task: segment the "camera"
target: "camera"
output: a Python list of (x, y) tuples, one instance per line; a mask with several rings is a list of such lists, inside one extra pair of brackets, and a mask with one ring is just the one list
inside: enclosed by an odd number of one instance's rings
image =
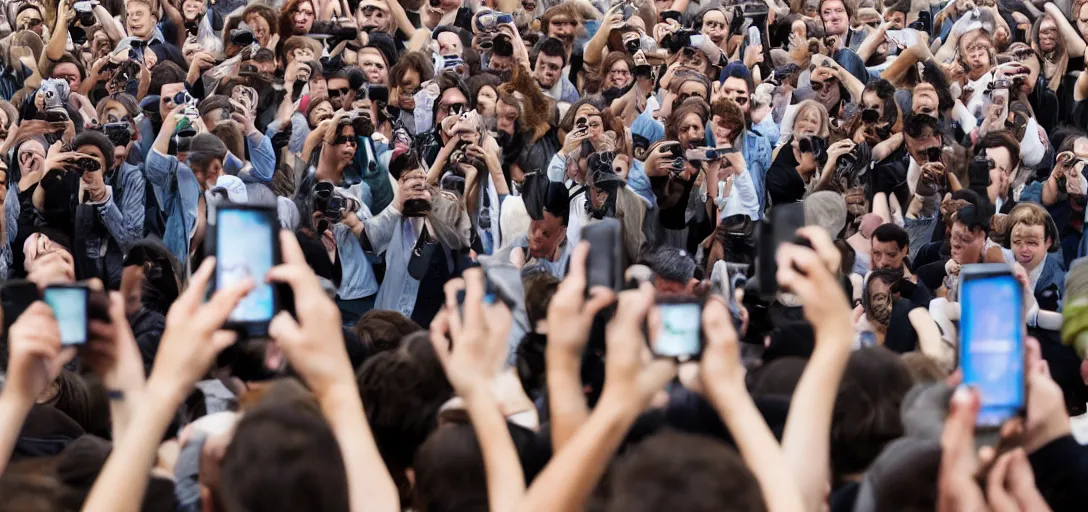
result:
[[(475, 20), (475, 27), (477, 32), (493, 32), (497, 30), (500, 25), (507, 24), (513, 24), (514, 20), (511, 14), (497, 11), (483, 13), (477, 16)], [(432, 0), (432, 3), (437, 3), (437, 0)]]
[(120, 122), (106, 123), (103, 127), (103, 132), (115, 146), (126, 146), (131, 140), (132, 134), (130, 124), (127, 122), (122, 121)]
[(229, 40), (230, 44), (244, 47), (252, 44), (256, 42), (255, 36), (251, 30), (247, 28), (241, 28), (237, 29), (230, 30), (230, 38)]
[(869, 124), (876, 123), (879, 119), (879, 112), (875, 109), (869, 108), (865, 108), (860, 113), (862, 122)]
[(625, 51), (632, 55), (641, 49), (641, 41), (637, 32), (628, 32), (622, 35), (622, 39)]
[(674, 54), (691, 45), (691, 37), (698, 33), (688, 30), (682, 30), (667, 35), (662, 38), (661, 45), (667, 49), (670, 54)]
[(494, 35), (492, 42), (492, 51), (497, 55), (503, 57), (511, 57), (513, 54), (513, 44), (508, 35), (501, 33)]
[(72, 6), (76, 13), (76, 20), (84, 26), (88, 27), (92, 26), (97, 22), (93, 12), (93, 9), (97, 2), (85, 1), (74, 2), (73, 6)]
[(76, 173), (78, 175), (82, 176), (83, 173), (88, 172), (96, 172), (101, 169), (98, 161), (90, 157), (80, 157), (73, 162), (72, 168)]
[(817, 161), (822, 161), (826, 156), (827, 142), (823, 139), (812, 135), (801, 137), (798, 141), (798, 148), (801, 153), (811, 153)]
[(47, 79), (42, 81), (37, 93), (42, 98), (42, 118), (48, 122), (64, 122), (70, 119), (64, 105), (68, 102), (70, 87), (66, 80), (58, 79)]

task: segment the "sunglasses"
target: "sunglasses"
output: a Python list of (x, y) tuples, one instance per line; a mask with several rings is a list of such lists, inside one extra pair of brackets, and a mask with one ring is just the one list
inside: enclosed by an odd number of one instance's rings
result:
[(466, 108), (466, 103), (454, 103), (452, 104), (442, 104), (441, 107), (450, 114), (458, 115), (463, 112)]
[(333, 145), (337, 145), (348, 144), (356, 145), (357, 143), (354, 137), (351, 137), (342, 135), (337, 137), (333, 141)]
[(830, 78), (822, 82), (818, 81), (811, 81), (810, 86), (812, 90), (818, 92), (822, 90), (826, 86), (830, 87), (834, 84), (835, 80), (834, 78)]
[(336, 89), (330, 88), (328, 90), (328, 94), (330, 98), (337, 98), (341, 96), (346, 96), (350, 90), (347, 86), (343, 88)]
[(41, 19), (28, 19), (30, 20), (26, 20), (25, 25), (26, 25), (28, 29), (33, 29), (43, 24), (43, 20)]
[(734, 97), (734, 102), (740, 106), (742, 106), (748, 103), (750, 99), (746, 96), (739, 96), (735, 98)]

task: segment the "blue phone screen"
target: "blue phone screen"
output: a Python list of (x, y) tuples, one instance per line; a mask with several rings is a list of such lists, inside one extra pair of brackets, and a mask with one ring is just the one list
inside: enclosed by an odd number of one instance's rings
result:
[(672, 357), (690, 356), (700, 352), (702, 307), (696, 303), (686, 303), (684, 304), (659, 304), (660, 325), (653, 341), (653, 352), (659, 356)]
[(1024, 402), (1022, 298), (1020, 285), (1011, 274), (967, 279), (961, 282), (961, 330), (959, 355), (964, 384), (976, 386), (981, 395), (981, 407), (976, 424), (980, 426), (995, 427), (1018, 412)]
[(270, 321), (275, 312), (273, 286), (265, 282), (266, 273), (273, 267), (273, 252), (274, 228), (265, 214), (257, 210), (235, 209), (222, 209), (217, 212), (216, 269), (216, 289), (222, 289), (248, 278), (254, 280), (255, 286), (230, 314), (228, 318), (233, 322), (259, 322)]
[(87, 343), (87, 290), (83, 288), (57, 288), (47, 287), (43, 294), (43, 300), (52, 310), (60, 331), (62, 345), (75, 345)]

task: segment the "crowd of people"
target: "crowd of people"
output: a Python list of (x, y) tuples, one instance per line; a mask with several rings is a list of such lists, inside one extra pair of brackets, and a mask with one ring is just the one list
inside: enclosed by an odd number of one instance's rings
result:
[[(1088, 72), (1088, 2), (1081, 0), (307, 0), (4, 0), (0, 2), (0, 268), (3, 331), (0, 335), (0, 510), (626, 511), (1082, 511), (1088, 509), (1088, 437), (1075, 435), (1088, 410), (1088, 237)], [(959, 291), (980, 262), (1014, 276), (1024, 297), (1010, 313), (1024, 334), (1012, 362), (980, 367), (994, 379), (1023, 379), (1023, 407), (997, 429), (978, 429), (988, 390), (963, 384), (962, 326), (979, 311), (1009, 312), (1007, 295), (967, 303)], [(234, 239), (233, 267), (264, 256), (260, 235), (216, 221), (220, 212), (241, 206), (275, 215), (275, 267), (220, 284), (215, 246)], [(234, 328), (231, 311), (256, 287), (275, 283), (278, 310), (260, 334)], [(84, 342), (69, 344), (69, 320), (35, 297), (56, 286), (85, 286)], [(671, 353), (654, 345), (663, 337), (697, 339), (698, 350)]]

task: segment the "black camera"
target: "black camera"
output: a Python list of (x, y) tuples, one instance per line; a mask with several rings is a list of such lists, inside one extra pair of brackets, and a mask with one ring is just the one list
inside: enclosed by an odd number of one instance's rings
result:
[(513, 45), (508, 35), (501, 33), (495, 35), (491, 42), (492, 44), (492, 51), (497, 55), (501, 57), (511, 57), (513, 54)]
[(345, 40), (349, 41), (357, 39), (359, 35), (359, 28), (353, 25), (347, 25), (331, 21), (318, 21), (313, 23), (310, 31), (308, 37), (319, 39), (328, 39), (330, 47), (334, 46), (340, 42)]
[(101, 168), (99, 162), (93, 158), (89, 157), (79, 157), (72, 162), (71, 169), (73, 171), (78, 175), (82, 176), (83, 173), (88, 172), (98, 172)]
[(230, 44), (244, 47), (252, 44), (256, 42), (253, 32), (247, 28), (241, 28), (239, 29), (234, 29), (230, 31), (230, 38), (229, 40)]
[[(338, 223), (342, 218), (343, 211), (345, 206), (345, 200), (340, 194), (336, 192), (335, 187), (332, 183), (323, 181), (314, 185), (313, 193), (314, 211), (321, 213), (328, 223)], [(319, 229), (319, 231), (324, 231), (324, 229)]]
[(684, 30), (665, 35), (660, 44), (667, 49), (670, 54), (674, 54), (678, 52), (682, 49), (690, 46), (691, 36), (696, 34), (696, 32)]
[(823, 139), (812, 135), (801, 137), (798, 141), (798, 148), (801, 153), (811, 153), (817, 161), (822, 161), (826, 156), (827, 142)]
[(633, 32), (627, 32), (622, 37), (623, 44), (626, 52), (633, 55), (641, 49), (641, 41), (639, 35)]
[(869, 124), (876, 123), (879, 119), (880, 115), (878, 110), (870, 108), (865, 108), (860, 113), (862, 122)]
[(131, 141), (132, 137), (131, 127), (128, 122), (121, 121), (121, 122), (106, 123), (103, 127), (103, 132), (115, 146), (126, 146)]

